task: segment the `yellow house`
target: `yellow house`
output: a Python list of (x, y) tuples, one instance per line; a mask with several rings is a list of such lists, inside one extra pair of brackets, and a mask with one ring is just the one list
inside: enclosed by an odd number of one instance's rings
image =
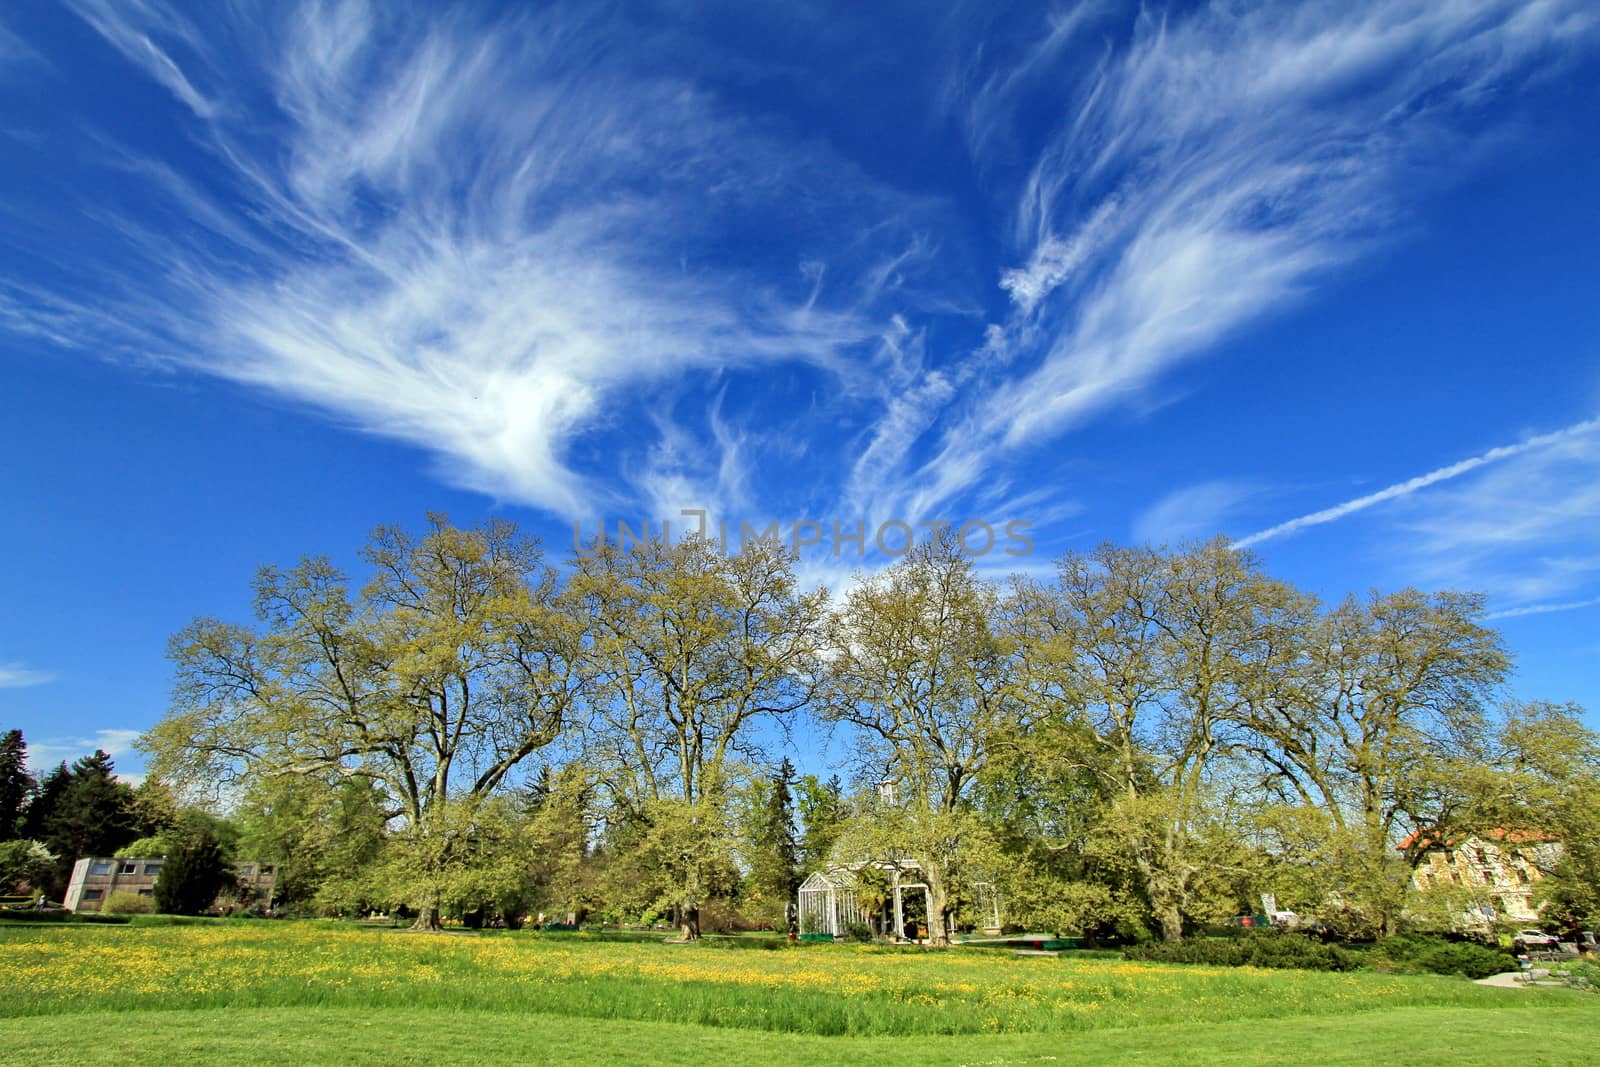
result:
[(1466, 925), (1483, 926), (1500, 920), (1535, 921), (1540, 917), (1534, 902), (1537, 883), (1554, 867), (1561, 854), (1562, 844), (1534, 831), (1497, 829), (1452, 840), (1430, 839), (1425, 831), (1414, 832), (1396, 847), (1402, 852), (1413, 853), (1419, 846), (1424, 850), (1412, 873), (1412, 887), (1422, 893), (1450, 888), (1471, 900), (1475, 911), (1465, 911)]

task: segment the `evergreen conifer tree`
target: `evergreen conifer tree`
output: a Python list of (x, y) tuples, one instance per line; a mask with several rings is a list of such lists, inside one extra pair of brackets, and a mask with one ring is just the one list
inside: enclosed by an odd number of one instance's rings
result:
[(207, 910), (231, 878), (231, 871), (221, 843), (209, 828), (197, 828), (179, 836), (166, 857), (154, 889), (155, 902), (159, 911), (166, 914), (197, 915)]
[(16, 839), (21, 833), (25, 809), (35, 789), (35, 783), (26, 766), (26, 745), (21, 730), (13, 729), (0, 736), (0, 842)]

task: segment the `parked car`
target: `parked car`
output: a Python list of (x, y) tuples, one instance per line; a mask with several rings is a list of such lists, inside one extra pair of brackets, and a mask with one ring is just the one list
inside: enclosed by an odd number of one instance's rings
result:
[(1555, 937), (1537, 929), (1526, 929), (1517, 932), (1513, 937), (1513, 945), (1521, 949), (1530, 950), (1554, 950), (1557, 946), (1559, 940)]

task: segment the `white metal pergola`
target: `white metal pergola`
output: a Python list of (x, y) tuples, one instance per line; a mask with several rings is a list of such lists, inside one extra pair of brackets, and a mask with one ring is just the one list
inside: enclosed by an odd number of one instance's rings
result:
[(983, 920), (981, 927), (985, 933), (998, 935), (1003, 930), (1003, 924), (1000, 893), (993, 884), (986, 882), (978, 882), (973, 884), (977, 915)]
[(915, 869), (915, 864), (894, 864), (881, 862), (833, 866), (813, 873), (801, 885), (798, 895), (799, 933), (839, 937), (851, 923), (869, 924), (873, 917), (860, 903), (857, 890), (859, 871), (872, 868), (885, 872), (889, 877), (893, 908), (892, 934), (896, 940), (902, 940), (905, 926), (904, 907), (906, 892), (920, 890), (926, 901), (927, 887), (925, 883), (905, 880), (905, 875), (916, 876), (909, 871), (903, 871), (904, 865)]
[(798, 892), (798, 912), (799, 932), (802, 936), (821, 934), (838, 937), (851, 922), (867, 922), (867, 915), (858, 903), (853, 875), (848, 870), (835, 869), (812, 873), (802, 884)]

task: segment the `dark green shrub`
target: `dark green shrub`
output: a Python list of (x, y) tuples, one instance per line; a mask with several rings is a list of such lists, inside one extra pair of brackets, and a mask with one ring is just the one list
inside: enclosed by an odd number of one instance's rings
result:
[(1437, 935), (1414, 932), (1408, 932), (1383, 939), (1373, 944), (1368, 951), (1376, 957), (1399, 963), (1406, 963), (1438, 948), (1452, 943)]
[(164, 914), (151, 914), (124, 917), (134, 926), (143, 927), (170, 927), (212, 925), (221, 924), (227, 921), (217, 917), (183, 916)]
[(14, 909), (6, 908), (0, 910), (0, 920), (24, 922), (62, 922), (67, 921), (71, 913), (57, 909), (40, 912), (32, 908), (22, 909)]
[(1252, 933), (1244, 937), (1221, 940), (1197, 939), (1176, 943), (1151, 943), (1126, 947), (1122, 953), (1126, 959), (1219, 966), (1253, 966), (1278, 969), (1302, 969), (1332, 971), (1350, 970), (1360, 966), (1361, 960), (1357, 954), (1298, 934), (1264, 931)]
[(864, 923), (846, 923), (844, 930), (843, 937), (847, 940), (859, 942), (869, 942), (873, 940), (873, 934), (870, 926)]
[(1485, 978), (1495, 974), (1517, 970), (1519, 966), (1516, 960), (1506, 953), (1480, 945), (1468, 943), (1446, 943), (1416, 955), (1413, 962), (1419, 969), (1442, 975), (1459, 974), (1472, 979)]
[(1460, 974), (1470, 978), (1481, 978), (1517, 969), (1516, 959), (1504, 952), (1472, 941), (1450, 940), (1440, 936), (1418, 933), (1407, 933), (1384, 939), (1371, 946), (1365, 953), (1369, 963), (1381, 970), (1404, 973)]

